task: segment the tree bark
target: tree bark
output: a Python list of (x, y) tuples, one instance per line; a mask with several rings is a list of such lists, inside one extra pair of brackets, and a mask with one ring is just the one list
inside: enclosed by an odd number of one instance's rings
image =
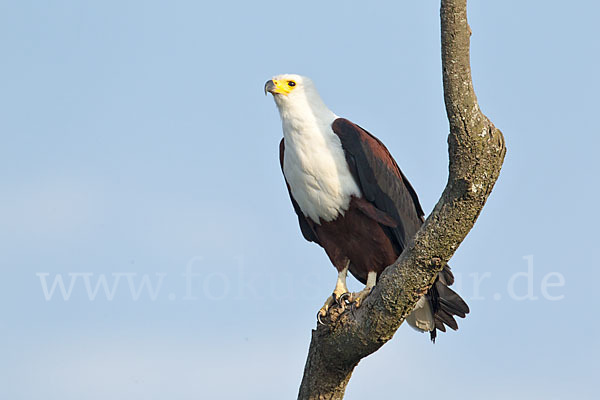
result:
[(441, 0), (441, 38), (444, 96), (450, 131), (448, 139), (449, 149), (449, 176), (446, 188), (437, 204), (411, 243), (402, 253), (396, 262), (385, 270), (375, 288), (359, 309), (332, 309), (326, 325), (318, 325), (313, 333), (298, 399), (342, 399), (353, 370), (361, 359), (376, 351), (391, 338), (422, 295), (429, 289), (443, 265), (447, 263), (473, 226), (483, 207), (498, 177), (506, 151), (503, 135), (479, 109), (471, 78), (469, 51), (471, 31), (467, 21), (467, 0)]

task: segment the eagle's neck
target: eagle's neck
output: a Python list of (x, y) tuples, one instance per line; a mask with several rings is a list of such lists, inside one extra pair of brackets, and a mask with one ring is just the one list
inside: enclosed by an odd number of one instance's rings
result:
[(348, 167), (340, 139), (332, 130), (332, 123), (338, 117), (321, 102), (307, 104), (295, 104), (291, 107), (279, 107), (283, 128), (285, 147), (283, 170), (286, 180), (290, 187), (292, 195), (304, 214), (317, 223), (334, 220), (348, 209), (351, 196), (360, 196), (360, 191)]

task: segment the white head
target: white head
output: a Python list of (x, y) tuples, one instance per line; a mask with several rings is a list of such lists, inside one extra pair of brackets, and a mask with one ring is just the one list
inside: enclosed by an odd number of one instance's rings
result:
[(318, 120), (326, 119), (328, 120), (335, 116), (325, 105), (311, 79), (306, 77), (294, 74), (283, 74), (275, 77), (265, 83), (264, 90), (272, 94), (280, 113), (282, 120), (291, 119), (301, 119), (314, 118)]

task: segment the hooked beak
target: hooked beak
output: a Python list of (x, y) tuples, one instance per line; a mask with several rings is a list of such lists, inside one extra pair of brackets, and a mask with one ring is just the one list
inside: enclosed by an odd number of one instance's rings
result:
[(264, 86), (264, 92), (266, 96), (268, 92), (274, 94), (272, 93), (276, 93), (277, 89), (277, 86), (276, 86), (274, 81), (271, 79), (266, 82)]

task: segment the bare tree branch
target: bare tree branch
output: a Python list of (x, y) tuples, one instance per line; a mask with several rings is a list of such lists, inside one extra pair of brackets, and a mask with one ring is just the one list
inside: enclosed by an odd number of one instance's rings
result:
[(333, 309), (328, 323), (314, 329), (298, 398), (302, 400), (315, 399), (342, 399), (353, 370), (360, 360), (376, 351), (392, 337), (405, 318), (413, 309), (419, 297), (426, 292), (445, 263), (449, 260), (475, 223), (498, 177), (506, 150), (503, 135), (479, 109), (471, 78), (469, 51), (471, 30), (467, 22), (467, 0), (441, 0), (441, 31), (444, 97), (450, 126), (449, 143), (449, 179), (442, 196), (411, 244), (405, 249), (396, 262), (385, 270), (374, 290), (359, 309), (345, 310)]

